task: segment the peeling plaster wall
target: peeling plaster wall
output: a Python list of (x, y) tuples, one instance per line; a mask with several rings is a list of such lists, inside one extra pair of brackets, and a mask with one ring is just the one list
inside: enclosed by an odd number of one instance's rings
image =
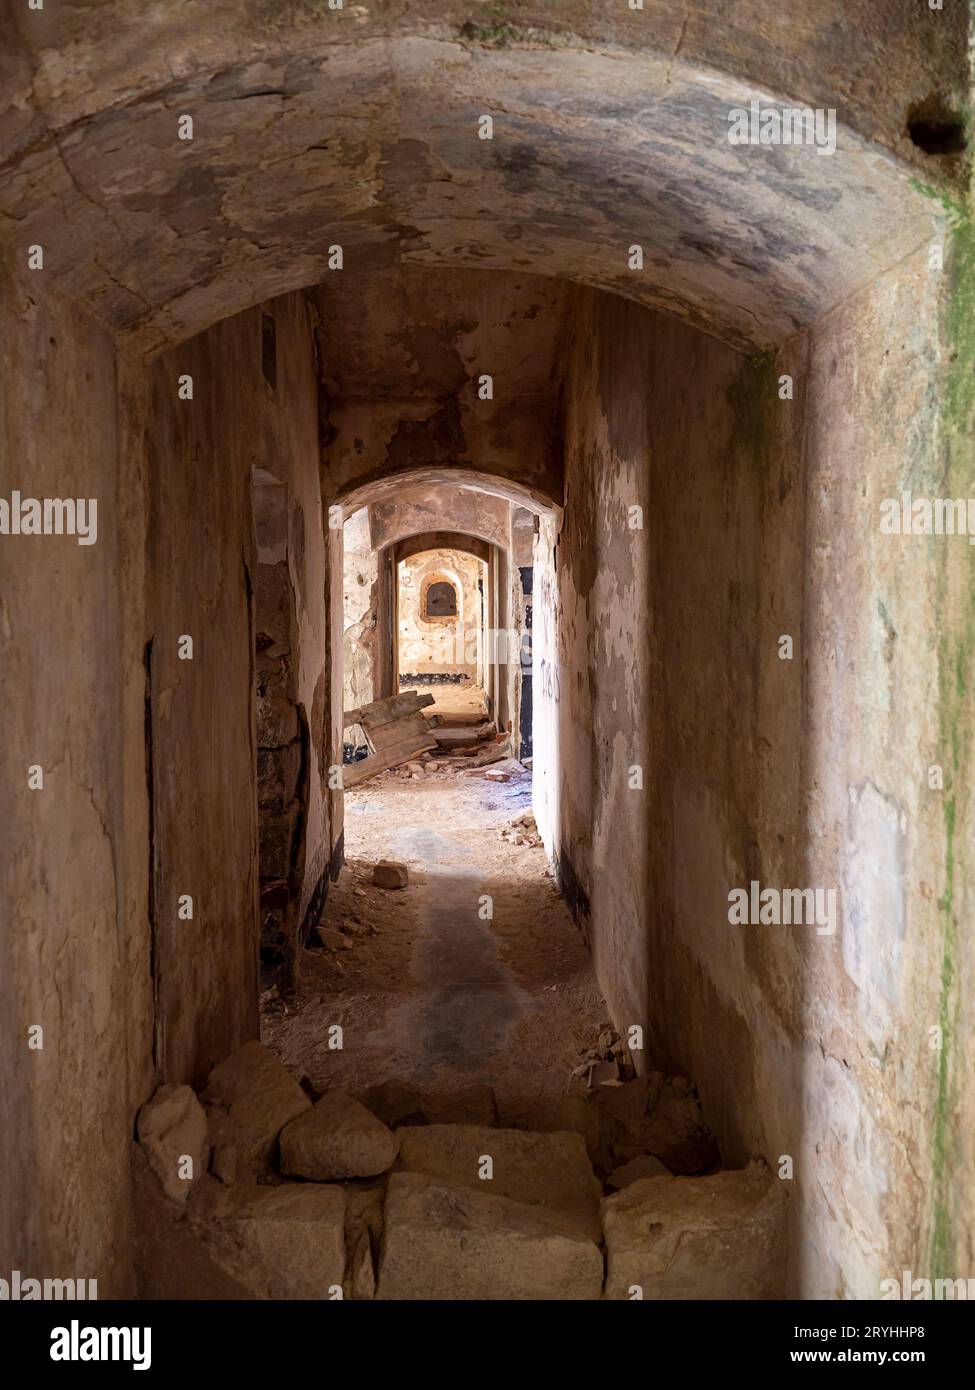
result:
[[(369, 509), (362, 507), (344, 523), (344, 603), (343, 626), (344, 658), (344, 709), (353, 709), (379, 698), (376, 643), (378, 639), (379, 568), (378, 554), (371, 541)], [(348, 738), (364, 745), (365, 739), (357, 725), (345, 732)]]
[(648, 796), (628, 787), (631, 766), (648, 770), (649, 645), (645, 629), (649, 608), (646, 532), (628, 529), (628, 509), (635, 504), (647, 508), (651, 441), (647, 352), (656, 320), (613, 298), (579, 293), (572, 322), (573, 344), (566, 384), (565, 454), (566, 512), (558, 542), (556, 575), (544, 552), (555, 528), (543, 522), (538, 611), (548, 604), (555, 583), (558, 594), (556, 631), (547, 612), (538, 612), (537, 685), (539, 721), (549, 727), (536, 745), (536, 766), (543, 804), (542, 822), (552, 842), (563, 893), (590, 942), (599, 979), (618, 1026), (646, 1025), (648, 984), (647, 886), (641, 872), (650, 838)]
[[(461, 674), (475, 681), (479, 667), (482, 649), (481, 593), (476, 582), (485, 575), (484, 566), (478, 559), (458, 551), (444, 550), (433, 552), (422, 552), (400, 562), (398, 605), (399, 628), (398, 670), (400, 674)], [(431, 578), (446, 580), (454, 585), (457, 596), (457, 618), (432, 622), (422, 617), (421, 604), (425, 582)]]
[(453, 484), (441, 482), (424, 485), (400, 485), (394, 497), (373, 503), (369, 509), (369, 526), (373, 545), (379, 549), (403, 539), (430, 531), (452, 531), (464, 533), (503, 547), (509, 546), (509, 517), (511, 506), (507, 499)]
[[(559, 801), (562, 776), (559, 739), (562, 674), (559, 661), (558, 636), (560, 609), (558, 586), (557, 550), (560, 522), (555, 516), (542, 516), (533, 543), (534, 598), (532, 656), (533, 717), (532, 722), (533, 763), (532, 806), (548, 855), (557, 857), (562, 850), (563, 832)], [(570, 906), (577, 920), (585, 927), (585, 914), (570, 898)]]
[[(5, 733), (0, 741), (0, 991), (5, 1077), (0, 1097), (0, 1267), (32, 1275), (97, 1277), (100, 1296), (132, 1297), (128, 1171), (132, 1114), (151, 1086), (151, 990), (146, 922), (147, 838), (145, 778), (142, 553), (145, 532), (144, 491), (131, 415), (140, 393), (103, 330), (45, 295), (42, 278), (0, 267), (0, 333), (6, 354), (0, 396), (0, 496), (96, 498), (98, 527), (96, 544), (81, 547), (73, 536), (0, 536), (0, 681)], [(28, 769), (43, 768), (43, 790), (28, 790)], [(43, 1049), (28, 1049), (28, 1029), (43, 1028)]]
[[(165, 1080), (202, 1082), (212, 1065), (257, 1031), (257, 816), (253, 591), (256, 561), (251, 502), (251, 469), (257, 467), (281, 474), (288, 492), (286, 607), (294, 602), (291, 662), (295, 703), (308, 727), (306, 826), (292, 885), (299, 922), (329, 862), (332, 834), (324, 784), (335, 743), (325, 737), (330, 681), (327, 608), (328, 574), (318, 475), (317, 403), (310, 327), (300, 295), (266, 306), (277, 318), (278, 387), (272, 392), (262, 372), (261, 314), (256, 310), (226, 321), (153, 363), (149, 434), (153, 494), (150, 562), (153, 575), (153, 737), (157, 986), (161, 1027), (159, 1061)], [(193, 661), (177, 659), (177, 641), (182, 633), (195, 636)], [(193, 925), (177, 919), (177, 897), (194, 896)], [(177, 376), (193, 375), (194, 400), (177, 400)]]
[(509, 517), (509, 583), (508, 606), (512, 639), (508, 669), (508, 685), (507, 700), (514, 737), (513, 746), (516, 756), (522, 758), (531, 756), (532, 704), (532, 638), (534, 574), (534, 541), (539, 519), (535, 514), (523, 508), (511, 507)]
[(283, 982), (291, 980), (298, 936), (313, 897), (320, 895), (330, 856), (327, 767), (332, 758), (327, 726), (330, 678), (327, 667), (327, 557), (318, 469), (317, 388), (309, 319), (301, 297), (293, 296), (263, 306), (261, 313), (264, 334), (273, 322), (276, 357), (273, 386), (264, 378), (262, 399), (278, 410), (261, 445), (261, 477), (274, 480), (255, 483), (253, 494), (259, 560), (254, 575), (257, 647), (257, 690), (259, 845), (261, 889), (261, 956), (264, 983), (270, 983), (274, 971), (283, 970)]
[[(888, 497), (974, 497), (971, 377), (972, 232), (964, 223), (944, 272), (929, 269), (927, 248), (818, 326), (788, 360), (808, 377), (806, 587), (804, 612), (803, 809), (809, 879), (840, 886), (843, 904), (842, 934), (808, 949), (803, 990), (803, 1165), (812, 1172), (800, 1189), (805, 1287), (818, 1296), (874, 1297), (878, 1276), (968, 1277), (975, 1266), (971, 1191), (975, 1171), (971, 1012), (975, 959), (973, 936), (972, 682), (975, 677), (971, 618), (975, 552), (963, 537), (881, 534), (880, 505)], [(928, 785), (933, 764), (943, 771), (944, 790)], [(943, 1047), (932, 1046), (935, 1027), (943, 1029)]]
[[(971, 938), (960, 930), (970, 885), (971, 813), (962, 760), (971, 744), (971, 713), (955, 696), (974, 676), (969, 629), (972, 552), (962, 539), (881, 536), (879, 502), (911, 486), (916, 495), (944, 496), (946, 430), (938, 409), (960, 348), (945, 341), (941, 295), (947, 277), (927, 269), (927, 248), (772, 358), (745, 359), (667, 319), (580, 291), (566, 398), (566, 517), (562, 531), (543, 519), (536, 547), (536, 584), (557, 603), (555, 623), (537, 601), (535, 808), (570, 904), (591, 938), (598, 973), (617, 1025), (645, 1024), (649, 1062), (693, 1076), (728, 1163), (792, 1155), (793, 1290), (805, 1297), (878, 1297), (880, 1280), (902, 1272), (965, 1276), (971, 1264), (971, 1146), (965, 1136), (972, 1105), (957, 1004), (973, 971)], [(756, 879), (764, 887), (838, 889), (837, 934), (818, 934), (815, 926), (731, 926), (727, 893)], [(965, 495), (974, 495), (969, 441), (955, 471)], [(955, 770), (945, 793), (927, 789), (931, 763)], [(944, 1023), (948, 1057), (931, 1048), (930, 1027)], [(644, 530), (627, 530), (627, 507), (643, 506)], [(644, 791), (629, 790), (627, 770), (642, 766)], [(793, 377), (794, 400), (779, 399), (780, 376)], [(794, 658), (779, 659), (781, 636), (793, 637)]]
[[(414, 267), (335, 276), (311, 293), (321, 319), (318, 336), (327, 422), (324, 457), (330, 489), (339, 497), (384, 479), (387, 495), (367, 498), (375, 511), (374, 543), (396, 528), (385, 499), (407, 516), (416, 508), (416, 530), (479, 528), (472, 532), (492, 541), (501, 520), (496, 508), (459, 492), (465, 474), (484, 473), (541, 497), (560, 499), (561, 481), (557, 407), (557, 346), (562, 326), (566, 285), (532, 276), (495, 275), (455, 270), (434, 272)], [(410, 481), (419, 470), (440, 470), (455, 492), (457, 517), (449, 516), (455, 503), (430, 502), (432, 486)], [(491, 376), (493, 397), (481, 399), (481, 377)]]

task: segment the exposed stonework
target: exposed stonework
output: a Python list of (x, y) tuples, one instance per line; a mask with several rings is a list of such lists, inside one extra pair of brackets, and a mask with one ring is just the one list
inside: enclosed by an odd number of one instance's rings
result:
[(281, 1168), (286, 1175), (320, 1181), (373, 1177), (391, 1168), (398, 1150), (397, 1140), (383, 1123), (352, 1098), (337, 1092), (330, 1092), (310, 1109), (286, 1126), (281, 1135)]
[(251, 1181), (266, 1174), (277, 1160), (279, 1134), (288, 1123), (310, 1109), (310, 1101), (298, 1084), (258, 1041), (247, 1043), (212, 1071), (202, 1096), (207, 1112), (210, 1138), (213, 1146), (212, 1170), (227, 1184)]
[(137, 1118), (136, 1132), (151, 1167), (167, 1196), (178, 1205), (185, 1205), (195, 1184), (199, 1184), (206, 1173), (209, 1154), (207, 1118), (192, 1089), (188, 1086), (170, 1083), (159, 1088), (151, 1100), (141, 1109)]
[(580, 1230), (572, 1215), (558, 1209), (527, 1204), (418, 1173), (395, 1173), (390, 1180), (377, 1294), (378, 1299), (474, 1299), (479, 1300), (598, 1299), (603, 1277), (603, 1260), (597, 1245)]
[(606, 1299), (632, 1299), (636, 1288), (644, 1299), (758, 1300), (781, 1297), (785, 1280), (786, 1200), (784, 1185), (758, 1164), (747, 1169), (694, 1179), (659, 1176), (637, 1181), (602, 1204), (607, 1254)]

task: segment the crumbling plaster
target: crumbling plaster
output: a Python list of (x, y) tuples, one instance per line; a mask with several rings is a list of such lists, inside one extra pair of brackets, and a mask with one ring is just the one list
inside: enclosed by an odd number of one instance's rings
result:
[[(483, 631), (482, 601), (478, 581), (485, 585), (484, 563), (474, 556), (457, 550), (439, 549), (419, 552), (403, 559), (398, 566), (398, 669), (401, 674), (461, 674), (472, 680), (477, 677), (482, 655)], [(446, 620), (430, 620), (423, 611), (423, 597), (428, 582), (444, 579), (453, 585), (456, 595), (456, 617)]]
[[(554, 621), (536, 606), (537, 810), (566, 895), (591, 938), (598, 974), (618, 1026), (647, 1025), (651, 1057), (695, 1077), (726, 1161), (794, 1159), (793, 1289), (809, 1297), (877, 1297), (880, 1279), (940, 1261), (942, 1273), (964, 1267), (972, 1231), (964, 1208), (965, 1122), (972, 1103), (955, 1011), (973, 963), (952, 928), (972, 882), (960, 836), (946, 858), (943, 800), (961, 789), (927, 790), (929, 765), (953, 766), (967, 745), (957, 731), (947, 742), (937, 636), (965, 624), (942, 600), (972, 559), (964, 540), (886, 537), (879, 531), (880, 501), (909, 486), (940, 496), (946, 432), (944, 310), (951, 283), (922, 253), (769, 359), (745, 360), (670, 321), (580, 290), (566, 398), (566, 507), (563, 527), (542, 521), (535, 582), (556, 608)], [(835, 937), (809, 927), (732, 927), (727, 892), (755, 879), (768, 886), (836, 888), (840, 910)], [(931, 1027), (944, 1022), (949, 1056), (931, 1047)], [(643, 529), (628, 530), (627, 507), (643, 507)], [(779, 658), (782, 635), (794, 639), (792, 660)], [(961, 656), (956, 679), (967, 683), (971, 654)], [(946, 990), (943, 939), (953, 942)], [(793, 379), (793, 398), (779, 396), (782, 376)], [(642, 792), (627, 780), (642, 767)]]
[(460, 485), (439, 483), (435, 485), (401, 485), (394, 497), (375, 502), (369, 507), (369, 529), (372, 542), (377, 550), (404, 539), (435, 531), (460, 532), (492, 544), (507, 546), (509, 542), (509, 524), (510, 504), (507, 499)]

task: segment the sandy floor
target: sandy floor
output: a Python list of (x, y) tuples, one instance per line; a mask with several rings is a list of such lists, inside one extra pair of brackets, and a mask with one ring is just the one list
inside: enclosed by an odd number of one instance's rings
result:
[[(267, 1006), (262, 1037), (295, 1073), (305, 1073), (318, 1088), (339, 1086), (356, 1093), (393, 1077), (438, 1090), (488, 1083), (502, 1096), (550, 1097), (570, 1092), (569, 1073), (606, 1019), (605, 1007), (594, 981), (589, 956), (547, 872), (545, 850), (502, 840), (498, 830), (530, 805), (530, 772), (523, 770), (506, 785), (456, 773), (403, 782), (394, 772), (346, 794), (346, 868), (330, 893), (322, 926), (340, 931), (349, 948), (310, 950), (302, 954), (298, 994)], [(385, 857), (409, 864), (411, 885), (401, 890), (380, 890), (370, 883), (372, 864)], [(329, 1026), (339, 1024), (343, 1031), (343, 1050), (328, 1048)], [(493, 918), (485, 919), (484, 895), (493, 899)]]
[(400, 686), (400, 694), (410, 689), (421, 695), (432, 694), (436, 702), (427, 708), (428, 714), (443, 714), (447, 720), (450, 715), (465, 714), (474, 714), (486, 716), (486, 706), (483, 688), (475, 685), (453, 684), (421, 684)]

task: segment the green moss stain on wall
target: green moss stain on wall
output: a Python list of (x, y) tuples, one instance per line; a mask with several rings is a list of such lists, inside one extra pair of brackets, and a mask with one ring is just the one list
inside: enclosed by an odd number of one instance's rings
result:
[[(941, 745), (946, 758), (943, 821), (944, 851), (944, 890), (940, 901), (941, 949), (938, 1023), (941, 1030), (932, 1150), (931, 1278), (951, 1278), (955, 1245), (951, 1208), (959, 1070), (964, 1061), (958, 1050), (958, 1019), (957, 834), (961, 796), (965, 795), (971, 777), (972, 715), (969, 698), (975, 648), (975, 611), (973, 607), (971, 551), (967, 548), (944, 549), (939, 582), (939, 716)], [(944, 457), (944, 497), (966, 498), (975, 496), (975, 261), (975, 229), (970, 208), (928, 188), (923, 190), (942, 203), (946, 217), (946, 267), (948, 282), (944, 320), (948, 370), (942, 388), (941, 417)]]

